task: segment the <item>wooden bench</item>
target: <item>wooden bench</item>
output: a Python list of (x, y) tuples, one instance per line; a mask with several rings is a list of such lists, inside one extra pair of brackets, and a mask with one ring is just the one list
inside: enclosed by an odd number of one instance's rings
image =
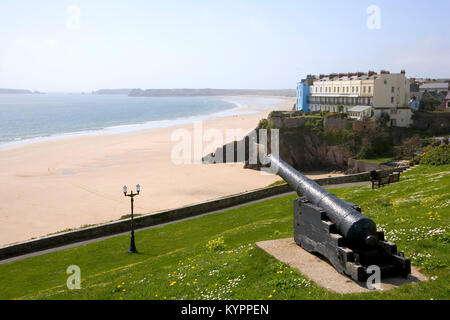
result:
[(395, 183), (400, 181), (400, 172), (395, 172), (389, 175), (390, 181), (390, 183)]
[(370, 174), (370, 180), (372, 184), (372, 189), (375, 189), (375, 186), (379, 187), (377, 188), (383, 187), (387, 184), (398, 182), (400, 181), (400, 172), (395, 172), (391, 174), (380, 176), (380, 173), (379, 173), (375, 171), (371, 171)]

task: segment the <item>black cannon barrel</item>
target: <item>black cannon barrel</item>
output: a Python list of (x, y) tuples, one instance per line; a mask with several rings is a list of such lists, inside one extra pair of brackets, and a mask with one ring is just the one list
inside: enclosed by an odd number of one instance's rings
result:
[(343, 234), (347, 241), (357, 244), (366, 244), (371, 246), (376, 245), (378, 239), (377, 234), (376, 225), (372, 220), (367, 218), (358, 211), (350, 204), (324, 189), (319, 184), (303, 175), (281, 159), (272, 155), (266, 156), (266, 163), (271, 165), (271, 168), (291, 186), (296, 191), (299, 196), (304, 196), (313, 204), (325, 210), (328, 217), (336, 226), (339, 231)]

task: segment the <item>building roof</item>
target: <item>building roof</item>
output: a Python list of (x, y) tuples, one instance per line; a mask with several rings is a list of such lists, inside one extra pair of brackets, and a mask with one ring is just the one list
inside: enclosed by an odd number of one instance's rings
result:
[(429, 89), (434, 90), (439, 89), (448, 90), (449, 86), (449, 84), (444, 82), (430, 82), (432, 83), (427, 83), (420, 85), (420, 89)]
[(367, 110), (371, 109), (371, 106), (356, 106), (350, 109), (347, 110), (350, 112), (363, 112)]

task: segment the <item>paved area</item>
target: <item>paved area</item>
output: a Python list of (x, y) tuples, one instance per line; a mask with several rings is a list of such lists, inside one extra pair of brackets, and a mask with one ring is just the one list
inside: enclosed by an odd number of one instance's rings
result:
[[(325, 260), (315, 255), (310, 253), (303, 249), (295, 243), (293, 238), (265, 241), (255, 243), (258, 247), (282, 262), (289, 264), (293, 268), (298, 269), (301, 273), (320, 286), (330, 291), (343, 294), (354, 293), (359, 293), (370, 292), (365, 283), (356, 282), (349, 278), (339, 273)], [(406, 279), (400, 277), (383, 279), (380, 290), (384, 291), (396, 288), (404, 284), (428, 280), (426, 276), (418, 272), (416, 268), (412, 267), (411, 275)]]

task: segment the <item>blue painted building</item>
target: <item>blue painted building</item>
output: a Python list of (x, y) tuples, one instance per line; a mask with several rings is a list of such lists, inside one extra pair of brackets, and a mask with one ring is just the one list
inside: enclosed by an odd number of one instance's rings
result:
[(305, 84), (304, 82), (299, 82), (297, 83), (296, 98), (296, 110), (298, 111), (309, 112), (309, 107), (308, 100), (310, 92), (310, 86)]

